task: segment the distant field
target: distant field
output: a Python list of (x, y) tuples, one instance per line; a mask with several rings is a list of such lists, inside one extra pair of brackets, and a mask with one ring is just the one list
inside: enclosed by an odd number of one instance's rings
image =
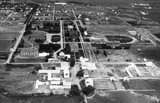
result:
[(14, 1), (25, 2), (23, 1), (28, 2), (26, 1), (30, 2), (31, 1), (41, 3), (45, 2), (45, 3), (49, 2), (53, 1), (51, 2), (57, 1), (66, 2), (70, 1), (79, 2), (89, 3), (95, 5), (111, 6), (124, 5), (129, 4), (134, 2), (138, 3), (136, 2), (147, 2), (144, 0), (79, 0), (81, 1), (77, 0), (16, 0)]

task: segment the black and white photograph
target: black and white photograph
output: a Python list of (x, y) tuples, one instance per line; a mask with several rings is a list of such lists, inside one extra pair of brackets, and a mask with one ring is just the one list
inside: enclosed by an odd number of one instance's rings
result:
[(0, 103), (160, 103), (160, 0), (0, 0)]

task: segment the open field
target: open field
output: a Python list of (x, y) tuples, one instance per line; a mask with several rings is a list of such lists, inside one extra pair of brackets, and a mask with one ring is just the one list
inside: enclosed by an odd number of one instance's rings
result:
[[(147, 79), (149, 80), (132, 80), (129, 82), (130, 86), (132, 89), (136, 89), (140, 90), (149, 89), (149, 90), (154, 89), (158, 91), (156, 92), (160, 91), (159, 87), (160, 85), (160, 80), (153, 80)], [(160, 95), (159, 94), (159, 96), (160, 96)]]
[(94, 32), (99, 34), (95, 34), (97, 35), (112, 34), (113, 34), (116, 35), (114, 34), (120, 35), (118, 34), (128, 35), (128, 36), (132, 34), (128, 34), (130, 33), (126, 30), (131, 30), (131, 28), (126, 26), (122, 26), (110, 25), (87, 25), (86, 27), (88, 30), (88, 32), (94, 33)]
[(34, 70), (38, 70), (42, 68), (41, 67), (40, 64), (10, 64), (8, 65), (0, 65), (1, 70), (12, 71), (18, 71), (16, 70), (20, 71), (29, 72)]
[[(15, 32), (13, 33), (17, 32), (16, 33), (18, 32), (17, 29), (18, 28), (14, 28), (18, 26), (13, 27), (7, 26), (9, 27), (5, 26), (1, 26), (0, 28), (0, 32), (12, 33)], [(13, 29), (12, 30), (12, 28), (13, 28)]]
[(15, 37), (16, 39), (19, 34), (15, 33), (0, 33), (0, 39), (4, 40), (2, 39), (6, 40), (4, 39), (9, 40), (13, 40)]
[(5, 63), (6, 61), (7, 60), (1, 59), (0, 58), (0, 63)]
[(94, 80), (94, 83), (96, 90), (115, 90), (116, 89), (114, 85), (111, 81), (107, 80), (103, 79), (105, 80), (101, 79), (99, 80)]
[(20, 25), (10, 25), (12, 26), (8, 25), (3, 25), (3, 28), (5, 28), (9, 30), (6, 32), (11, 32), (9, 31), (16, 32), (20, 32), (18, 31), (22, 30), (23, 26), (22, 24)]
[(21, 58), (21, 59), (16, 58), (15, 57), (14, 62), (19, 63), (35, 63), (40, 62), (44, 63), (45, 62), (45, 58), (34, 58), (32, 59), (33, 58), (29, 59), (31, 58), (27, 59), (23, 58), (25, 59)]
[(109, 92), (105, 91), (107, 92), (102, 91), (102, 92), (97, 91), (96, 95), (92, 98), (91, 99), (87, 99), (88, 103), (153, 103), (151, 102), (155, 103), (157, 102), (153, 102), (150, 97), (144, 95), (128, 92), (117, 92), (119, 91), (115, 92)]
[(32, 96), (28, 97), (14, 97), (10, 98), (6, 97), (0, 95), (0, 98), (2, 98), (1, 100), (2, 102), (0, 103), (21, 103), (19, 102), (24, 103), (54, 103), (52, 102), (57, 103), (81, 103), (82, 97), (78, 96), (72, 97), (73, 96), (69, 96), (67, 97), (62, 95), (58, 96), (40, 96), (32, 97), (34, 96), (30, 97)]
[(0, 40), (0, 51), (7, 51), (5, 52), (9, 51), (9, 49), (13, 46), (14, 42), (13, 44), (12, 40)]
[[(7, 58), (7, 59), (10, 52), (0, 52), (0, 55), (2, 58), (0, 59), (0, 63), (5, 63)], [(1, 68), (1, 69), (3, 69)], [(3, 58), (4, 57), (4, 58)]]
[(9, 81), (1, 82), (0, 80), (1, 85), (0, 83), (0, 87), (4, 87), (4, 89), (14, 93), (23, 93), (21, 94), (31, 92), (33, 89), (33, 84), (35, 83), (31, 82), (27, 81), (29, 82), (26, 81)]

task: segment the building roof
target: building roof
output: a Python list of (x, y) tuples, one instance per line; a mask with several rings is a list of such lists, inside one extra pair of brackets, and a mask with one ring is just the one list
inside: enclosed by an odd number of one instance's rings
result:
[(85, 85), (87, 86), (92, 85), (90, 86), (94, 86), (94, 84), (93, 79), (89, 78), (88, 77), (85, 81)]
[(39, 56), (44, 57), (48, 55), (49, 55), (49, 53), (43, 52), (44, 53), (39, 53)]
[(63, 85), (70, 86), (71, 86), (71, 80), (70, 79), (66, 79), (64, 80), (63, 81)]
[(38, 51), (38, 48), (21, 48), (21, 52), (33, 52)]

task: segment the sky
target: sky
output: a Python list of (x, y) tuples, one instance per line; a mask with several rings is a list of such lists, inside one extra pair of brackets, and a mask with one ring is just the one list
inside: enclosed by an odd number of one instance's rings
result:
[(110, 6), (115, 5), (113, 6), (120, 5), (126, 5), (127, 3), (127, 5), (134, 2), (139, 2), (137, 3), (142, 2), (146, 1), (144, 0), (16, 0), (19, 1), (37, 1), (35, 2), (39, 1), (37, 2), (42, 1), (42, 2), (45, 1), (65, 1), (63, 2), (71, 1), (75, 1), (88, 3), (92, 4), (96, 5), (94, 4), (99, 5), (106, 6)]

